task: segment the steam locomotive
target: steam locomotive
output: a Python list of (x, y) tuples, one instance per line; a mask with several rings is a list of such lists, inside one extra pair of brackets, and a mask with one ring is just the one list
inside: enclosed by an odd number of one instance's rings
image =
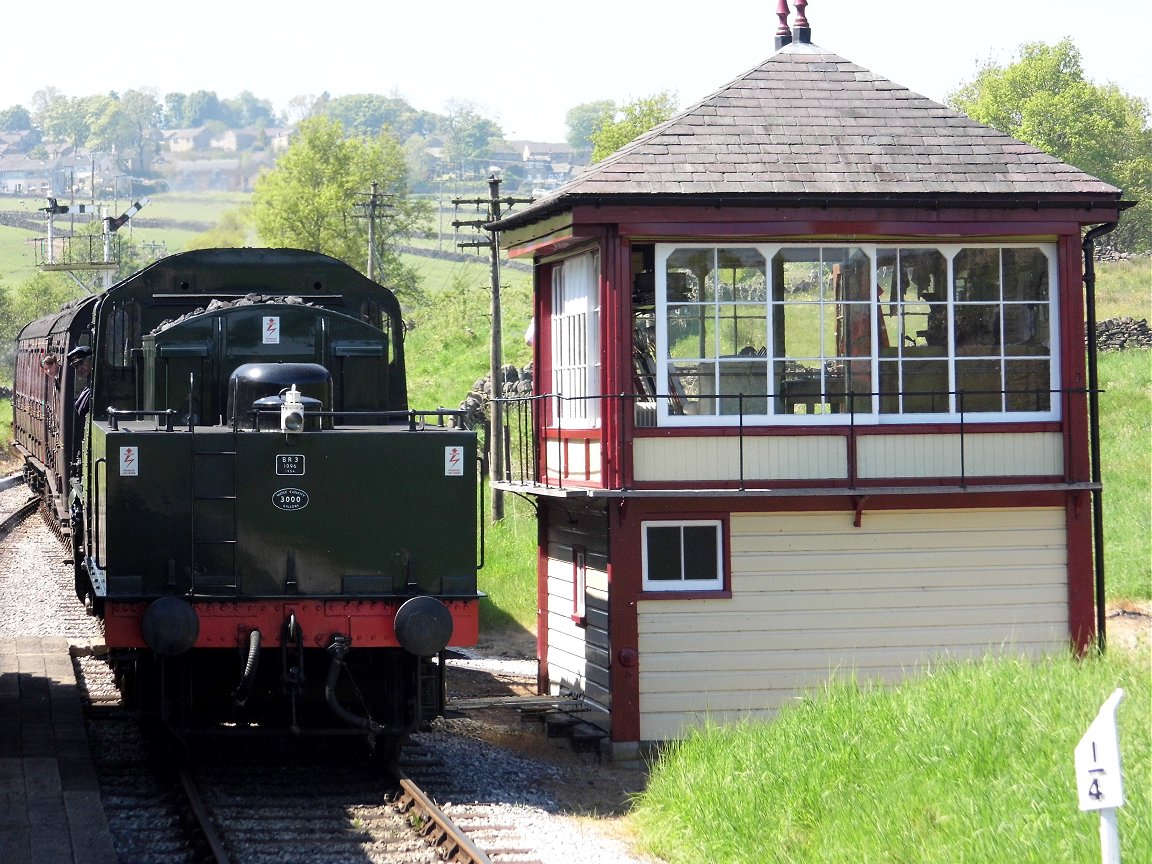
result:
[(126, 698), (183, 728), (226, 722), (301, 730), (357, 730), (393, 743), (443, 709), (443, 649), (474, 644), (479, 626), (476, 436), (445, 421), (446, 412), (414, 412), (407, 403), (401, 310), (393, 294), (344, 263), (317, 253), (287, 249), (217, 249), (179, 254), (158, 261), (108, 289), (28, 324), (18, 333), (14, 394), (14, 445), (23, 458), (25, 481), (42, 495), (50, 522), (72, 551), (77, 598), (103, 620), (108, 656)]

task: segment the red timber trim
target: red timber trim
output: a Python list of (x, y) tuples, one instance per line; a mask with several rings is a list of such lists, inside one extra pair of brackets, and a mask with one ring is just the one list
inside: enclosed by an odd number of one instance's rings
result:
[[(805, 425), (713, 426), (634, 427), (633, 435), (637, 438), (705, 437), (726, 437), (819, 436), (845, 436), (851, 433), (857, 437), (868, 436), (923, 434), (957, 434), (962, 426), (958, 421), (951, 423), (874, 425), (870, 424)], [(967, 422), (963, 425), (964, 435), (996, 433), (1031, 433), (1060, 432), (1065, 428), (1058, 420), (1042, 422), (980, 423)]]
[[(601, 343), (602, 349), (601, 392), (608, 395), (630, 393), (634, 389), (630, 386), (633, 348), (631, 314), (631, 271), (630, 246), (620, 240), (614, 227), (610, 227), (601, 239)], [(625, 400), (606, 399), (600, 408), (604, 433), (602, 440), (602, 478), (606, 488), (620, 488), (624, 475), (624, 440), (625, 422), (621, 418), (632, 413), (624, 408)]]
[(1066, 533), (1068, 581), (1068, 610), (1070, 637), (1076, 652), (1082, 653), (1090, 649), (1096, 637), (1095, 589), (1091, 498), (1088, 492), (1066, 496)]
[(549, 595), (548, 590), (548, 547), (547, 540), (549, 528), (549, 508), (537, 506), (537, 619), (536, 624), (537, 662), (537, 694), (547, 696), (549, 689), (548, 642)]
[(638, 522), (632, 522), (641, 511), (623, 499), (608, 506), (610, 548), (611, 552), (608, 566), (610, 655), (610, 689), (611, 693), (610, 738), (615, 743), (640, 741), (640, 721), (639, 698), (640, 664), (637, 609), (636, 603), (641, 591), (642, 565)]
[(663, 241), (707, 241), (713, 238), (811, 242), (823, 240), (862, 242), (907, 240), (915, 242), (955, 242), (970, 239), (983, 241), (1046, 242), (1064, 236), (1079, 238), (1082, 225), (1116, 220), (1119, 210), (1098, 206), (1089, 217), (1086, 208), (1071, 206), (1039, 212), (1028, 209), (931, 209), (927, 207), (882, 208), (808, 207), (787, 208), (712, 206), (603, 206), (581, 205), (572, 209), (574, 225), (617, 224), (621, 235), (630, 238), (659, 238)]
[[(844, 490), (840, 495), (757, 496), (753, 494), (727, 498), (708, 497), (688, 498), (681, 497), (629, 499), (629, 517), (639, 521), (644, 519), (715, 518), (718, 512), (735, 513), (758, 512), (864, 512), (886, 510), (994, 509), (1006, 508), (1064, 507), (1071, 494), (1062, 490), (1006, 492), (1002, 491), (896, 495), (882, 494), (871, 495), (861, 494), (861, 490)], [(621, 551), (614, 541), (613, 552), (614, 557)]]
[[(1003, 494), (1003, 486), (1036, 486), (1062, 484), (1063, 478), (1043, 475), (997, 476), (965, 477), (962, 482), (959, 476), (899, 478), (896, 482), (888, 478), (866, 479), (825, 478), (768, 480), (760, 478), (745, 478), (742, 485), (739, 480), (675, 481), (651, 481), (635, 484), (632, 488), (638, 491), (661, 490), (675, 491), (690, 490), (727, 490), (753, 496), (759, 491), (798, 490), (796, 494), (805, 497), (803, 490), (820, 489), (843, 490), (843, 494), (859, 495), (868, 493), (869, 489), (913, 488), (954, 490), (958, 487), (973, 490), (983, 486), (1000, 488), (992, 494)], [(1064, 494), (1065, 489), (1052, 489), (1054, 494)], [(935, 493), (935, 497), (953, 493)]]
[[(311, 600), (256, 600), (236, 602), (210, 601), (192, 603), (199, 619), (200, 630), (194, 648), (234, 648), (247, 646), (249, 633), (254, 629), (261, 631), (263, 647), (280, 647), (282, 627), (294, 613), (304, 635), (305, 643), (325, 649), (335, 634), (350, 638), (353, 648), (399, 648), (394, 629), (395, 613), (404, 600), (385, 601)], [(146, 648), (140, 622), (149, 602), (128, 603), (108, 602), (105, 609), (105, 642), (109, 648)], [(475, 645), (478, 637), (479, 600), (445, 600), (453, 619), (452, 646), (465, 647)]]
[[(552, 353), (550, 320), (553, 313), (552, 274), (555, 263), (538, 264), (534, 269), (536, 300), (536, 334), (534, 350), (534, 370), (538, 370), (534, 376), (534, 386), (538, 394), (554, 392), (552, 373)], [(543, 410), (537, 421), (545, 427), (548, 423), (548, 413)]]
[[(1060, 290), (1058, 304), (1060, 320), (1060, 379), (1065, 390), (1085, 389), (1087, 385), (1085, 345), (1085, 311), (1080, 239), (1078, 234), (1074, 237), (1063, 237), (1059, 245), (1059, 270)], [(1066, 475), (1072, 481), (1085, 481), (1091, 478), (1087, 393), (1068, 392), (1064, 397), (1063, 413)]]
[[(1066, 536), (1068, 563), (1068, 604), (1070, 635), (1074, 646), (1079, 653), (1088, 650), (1097, 636), (1095, 590), (1096, 581), (1091, 496), (1087, 493), (1068, 495), (1066, 507)], [(1059, 268), (1060, 290), (1058, 306), (1061, 324), (1061, 380), (1065, 388), (1085, 390), (1087, 386), (1084, 283), (1081, 237), (1077, 235), (1062, 237), (1059, 246)], [(1066, 395), (1063, 408), (1066, 474), (1071, 480), (1086, 481), (1092, 477), (1087, 392), (1071, 392)], [(1104, 542), (1099, 536), (1094, 542)]]

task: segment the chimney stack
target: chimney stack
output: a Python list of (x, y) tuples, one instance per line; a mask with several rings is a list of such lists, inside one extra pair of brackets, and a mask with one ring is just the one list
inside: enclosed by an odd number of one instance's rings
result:
[(775, 48), (778, 50), (792, 41), (792, 35), (787, 22), (789, 11), (787, 0), (778, 0), (777, 11), (779, 22), (775, 37)]
[(795, 0), (796, 15), (794, 35), (797, 42), (805, 44), (811, 44), (811, 29), (805, 15), (805, 8), (808, 4), (808, 0)]

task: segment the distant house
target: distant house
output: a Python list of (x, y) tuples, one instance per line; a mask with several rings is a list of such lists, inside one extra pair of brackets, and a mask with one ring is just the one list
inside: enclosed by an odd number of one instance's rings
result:
[(40, 142), (41, 136), (38, 130), (22, 130), (10, 132), (0, 132), (0, 155), (13, 155), (26, 153)]
[(165, 144), (170, 153), (183, 153), (206, 149), (209, 145), (212, 139), (211, 133), (205, 125), (193, 128), (165, 130), (163, 134)]
[(268, 148), (274, 152), (281, 152), (287, 149), (291, 141), (291, 138), (295, 130), (290, 127), (268, 127), (263, 130), (264, 135), (266, 136)]
[(234, 152), (250, 150), (257, 140), (258, 134), (256, 130), (248, 129), (228, 129), (211, 138), (208, 145), (209, 149)]
[(53, 194), (54, 190), (59, 191), (58, 184), (60, 177), (59, 160), (45, 160), (32, 158), (24, 154), (0, 156), (0, 194), (41, 195)]

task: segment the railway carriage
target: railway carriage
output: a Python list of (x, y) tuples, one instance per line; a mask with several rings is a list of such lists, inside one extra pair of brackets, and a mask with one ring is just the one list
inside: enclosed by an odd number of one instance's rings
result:
[[(108, 654), (126, 691), (183, 727), (224, 720), (307, 729), (355, 728), (396, 740), (442, 708), (442, 665), (433, 661), (447, 645), (472, 645), (478, 633), (476, 435), (445, 423), (445, 412), (413, 412), (407, 402), (400, 307), (391, 293), (335, 259), (300, 250), (243, 249), (188, 252), (163, 259), (105, 291), (27, 325), (18, 336), (13, 434), (30, 484), (43, 492), (50, 519), (73, 549), (77, 594), (104, 622)], [(92, 363), (64, 363), (59, 377), (47, 373), (44, 359), (87, 355)]]

